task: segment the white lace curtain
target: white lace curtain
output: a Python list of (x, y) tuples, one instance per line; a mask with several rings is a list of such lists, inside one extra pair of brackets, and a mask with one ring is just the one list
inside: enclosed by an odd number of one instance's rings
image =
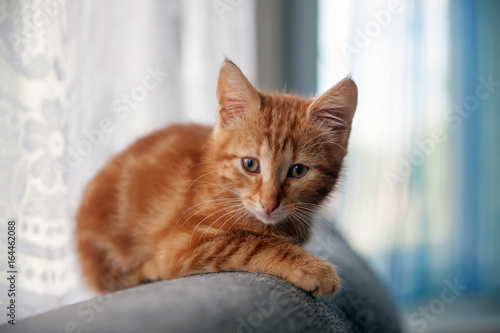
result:
[[(74, 251), (73, 218), (85, 184), (110, 157), (140, 136), (171, 123), (182, 121), (213, 122), (216, 107), (215, 86), (218, 67), (226, 53), (255, 81), (254, 4), (252, 0), (238, 1), (173, 0), (169, 1), (65, 1), (61, 0), (17, 1), (0, 1), (0, 243), (3, 250), (0, 254), (0, 306), (4, 307), (9, 301), (7, 297), (7, 221), (16, 220), (17, 319), (80, 300), (92, 295), (82, 287), (79, 270)], [(5, 316), (0, 316), (0, 323), (7, 320)]]

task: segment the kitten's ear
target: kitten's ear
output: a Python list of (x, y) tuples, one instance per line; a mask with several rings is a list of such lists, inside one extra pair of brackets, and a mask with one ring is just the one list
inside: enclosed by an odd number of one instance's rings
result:
[(256, 89), (251, 84), (238, 67), (230, 60), (226, 58), (221, 66), (217, 83), (216, 93), (219, 105), (219, 114), (223, 124), (227, 124), (244, 118), (246, 113), (252, 110), (260, 109), (260, 98)]
[(340, 139), (340, 144), (346, 146), (351, 127), (352, 120), (356, 109), (358, 93), (356, 84), (350, 77), (346, 77), (338, 83), (313, 101), (308, 110), (310, 116), (321, 123), (325, 128)]

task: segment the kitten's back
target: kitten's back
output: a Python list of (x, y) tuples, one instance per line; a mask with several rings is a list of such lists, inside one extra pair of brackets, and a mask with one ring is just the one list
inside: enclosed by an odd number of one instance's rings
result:
[[(192, 200), (186, 190), (192, 180), (197, 178), (200, 169), (192, 166), (201, 163), (205, 145), (213, 128), (192, 124), (187, 125), (176, 125), (160, 130), (140, 139), (123, 152), (113, 158), (87, 186), (76, 219), (77, 248), (85, 278), (91, 286), (101, 291), (123, 287), (122, 284), (137, 284), (137, 276), (129, 279), (125, 276), (116, 277), (116, 272), (113, 267), (127, 268), (131, 271), (138, 269), (144, 257), (153, 251), (153, 238), (165, 225), (165, 221), (171, 220), (182, 208)], [(109, 286), (109, 280), (115, 280), (120, 286)], [(144, 242), (149, 238), (151, 242)]]

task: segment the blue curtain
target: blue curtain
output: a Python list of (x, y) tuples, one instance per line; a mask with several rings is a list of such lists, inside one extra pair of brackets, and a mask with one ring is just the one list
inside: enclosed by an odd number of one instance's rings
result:
[[(437, 297), (449, 282), (466, 286), (459, 300), (465, 300), (470, 296), (500, 294), (500, 1), (446, 0), (404, 1), (394, 11), (386, 1), (333, 2), (326, 0), (320, 2), (319, 91), (323, 91), (338, 79), (351, 72), (359, 88), (359, 103), (353, 126), (345, 171), (335, 209), (337, 217), (354, 247), (365, 256), (378, 272), (400, 305), (407, 309), (412, 309)], [(495, 306), (500, 306), (500, 297), (496, 297)], [(383, 12), (385, 23), (379, 20)]]
[[(500, 292), (500, 51), (500, 1), (449, 1), (449, 45), (448, 94), (450, 108), (442, 117), (446, 140), (440, 147), (434, 148), (439, 156), (434, 156), (421, 165), (413, 165), (408, 188), (410, 204), (406, 218), (418, 224), (419, 241), (409, 251), (405, 244), (396, 245), (378, 259), (375, 253), (372, 260), (388, 269), (387, 283), (400, 303), (405, 307), (411, 308), (420, 302), (437, 296), (446, 285), (446, 281), (454, 281), (466, 287), (462, 294), (478, 296)], [(422, 63), (417, 58), (414, 63), (416, 72), (414, 76), (417, 100), (412, 101), (416, 106), (413, 120), (416, 128), (425, 128), (423, 117), (428, 110), (424, 110), (421, 101), (427, 95), (426, 86), (430, 77), (424, 78), (420, 77)], [(414, 7), (413, 40), (418, 55), (426, 50), (420, 50), (421, 34), (421, 24), (427, 20), (421, 13), (421, 7), (417, 2)], [(425, 151), (425, 141), (415, 139), (407, 153), (410, 160), (414, 151)], [(448, 236), (435, 241), (435, 235), (443, 232)], [(414, 135), (418, 138), (418, 129)]]
[(454, 157), (451, 163), (461, 165), (459, 177), (460, 183), (460, 190), (454, 197), (457, 214), (455, 235), (458, 249), (455, 260), (459, 262), (458, 267), (453, 267), (467, 286), (470, 293), (474, 292), (500, 290), (500, 69), (500, 2), (492, 0), (486, 1), (462, 1), (450, 1), (451, 30), (451, 97), (462, 103), (463, 112), (462, 125), (457, 132), (456, 141), (454, 145)]

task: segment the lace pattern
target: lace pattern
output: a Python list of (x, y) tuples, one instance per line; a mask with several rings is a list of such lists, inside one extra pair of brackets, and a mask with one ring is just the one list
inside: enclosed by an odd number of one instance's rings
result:
[[(109, 158), (140, 136), (173, 122), (194, 120), (211, 123), (216, 109), (215, 88), (217, 68), (226, 52), (252, 76), (254, 70), (253, 21), (253, 1), (240, 2), (223, 15), (208, 1), (96, 1), (68, 2), (59, 0), (15, 1), (0, 0), (0, 226), (0, 242), (2, 249), (6, 249), (6, 222), (13, 217), (17, 224), (16, 246), (17, 284), (17, 319), (92, 296), (81, 284), (80, 273), (74, 250), (73, 231), (74, 215), (86, 183)], [(7, 283), (3, 277), (0, 281), (0, 306), (7, 304)], [(0, 271), (6, 275), (7, 250), (0, 255)], [(103, 123), (109, 131), (101, 132)], [(134, 103), (127, 104), (125, 97)]]

